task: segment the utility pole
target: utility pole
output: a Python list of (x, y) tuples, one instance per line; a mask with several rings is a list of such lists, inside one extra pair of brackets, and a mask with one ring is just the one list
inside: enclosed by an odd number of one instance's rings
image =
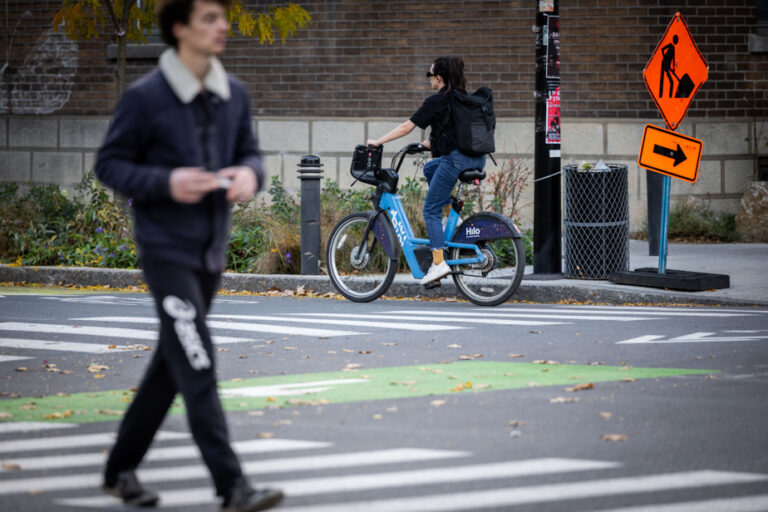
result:
[(559, 13), (559, 0), (535, 0), (537, 12), (536, 21), (535, 137), (534, 181), (534, 274), (562, 274), (561, 243), (561, 188), (560, 167), (561, 163), (560, 104)]

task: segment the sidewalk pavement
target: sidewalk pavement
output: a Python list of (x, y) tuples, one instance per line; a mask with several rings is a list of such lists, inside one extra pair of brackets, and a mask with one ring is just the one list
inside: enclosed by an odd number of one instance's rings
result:
[[(525, 278), (511, 300), (544, 303), (554, 303), (566, 301), (614, 304), (681, 304), (743, 306), (751, 305), (768, 306), (768, 244), (670, 244), (668, 250), (667, 269), (730, 275), (730, 288), (697, 292), (685, 292), (616, 284), (609, 281), (566, 279), (561, 276), (540, 276), (532, 273), (532, 266), (527, 267)], [(141, 271), (129, 270), (60, 267), (12, 267), (0, 264), (0, 282), (18, 282), (89, 286), (129, 287), (141, 283)], [(295, 290), (299, 287), (322, 294), (335, 291), (327, 276), (275, 275), (262, 275), (225, 273), (222, 280), (222, 288), (233, 291), (265, 292), (271, 290)], [(397, 275), (386, 296), (401, 298), (450, 298), (458, 296), (452, 280), (446, 278), (440, 288), (428, 292), (409, 275)], [(648, 256), (648, 242), (630, 240), (630, 269), (658, 266), (658, 256)]]

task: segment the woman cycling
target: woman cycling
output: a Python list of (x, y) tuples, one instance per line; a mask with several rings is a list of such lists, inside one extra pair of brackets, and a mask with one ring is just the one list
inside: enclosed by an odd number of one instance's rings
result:
[(417, 126), (422, 129), (431, 126), (429, 139), (421, 144), (431, 149), (434, 158), (424, 166), (424, 173), (429, 186), (423, 210), (423, 214), (432, 251), (433, 262), (425, 276), (419, 283), (423, 285), (442, 278), (451, 273), (451, 269), (444, 261), (445, 242), (441, 218), (443, 207), (450, 204), (450, 196), (461, 172), (469, 168), (483, 168), (485, 164), (485, 156), (470, 157), (456, 149), (456, 133), (450, 114), (450, 99), (454, 90), (466, 92), (463, 58), (455, 57), (438, 57), (425, 75), (430, 81), (430, 88), (439, 92), (427, 98), (418, 110), (406, 121), (379, 139), (368, 139), (367, 144), (377, 146), (409, 134)]

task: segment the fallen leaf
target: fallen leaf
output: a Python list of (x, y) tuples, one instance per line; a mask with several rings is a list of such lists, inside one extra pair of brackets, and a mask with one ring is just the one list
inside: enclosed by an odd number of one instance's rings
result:
[(20, 407), (21, 410), (32, 410), (36, 409), (36, 405), (33, 403), (29, 404), (27, 404)]
[(534, 364), (541, 364), (554, 365), (558, 365), (561, 364), (556, 361), (550, 360), (535, 360), (531, 362)]
[(452, 345), (448, 345), (447, 348), (462, 348), (462, 345), (456, 344), (450, 344)]
[(381, 345), (386, 346), (396, 346), (397, 344), (398, 343), (388, 342), (382, 342)]
[(271, 397), (267, 397), (266, 400), (268, 402), (276, 402), (277, 400), (276, 398), (269, 396)]
[(431, 402), (430, 401), (430, 405), (434, 407), (439, 407), (446, 404), (446, 401), (444, 400), (435, 400)]
[(620, 382), (634, 382), (637, 380), (634, 378), (625, 378), (620, 380), (622, 381)]
[(27, 368), (25, 367), (17, 367), (15, 370), (15, 371), (20, 372), (26, 372), (27, 370)]
[(383, 416), (380, 414), (374, 414), (372, 417), (373, 420), (378, 420), (382, 419)]
[(116, 349), (117, 347), (117, 346), (113, 344), (114, 345), (108, 345), (108, 349)]
[(343, 348), (342, 351), (346, 353), (353, 353), (354, 351), (349, 349)]
[(107, 376), (104, 374), (95, 374), (94, 373), (93, 378), (98, 379), (104, 378)]
[(625, 435), (611, 434), (604, 434), (602, 435), (601, 436), (601, 440), (612, 442), (622, 442), (627, 440), (629, 436)]
[(13, 417), (14, 416), (10, 413), (4, 412), (0, 412), (0, 419), (9, 419)]
[(481, 354), (472, 354), (468, 355), (463, 355), (459, 356), (459, 359), (462, 360), (473, 360), (478, 358), (482, 358), (484, 356)]
[(96, 411), (99, 414), (107, 415), (122, 416), (124, 413), (124, 411), (105, 409), (100, 409)]
[(274, 423), (273, 422), (273, 427), (277, 428), (278, 427), (291, 425), (292, 424), (292, 420), (288, 419), (283, 419), (285, 420), (280, 420)]
[(17, 471), (21, 470), (21, 466), (18, 464), (12, 463), (8, 463), (4, 462), (2, 465), (2, 468), (8, 471)]
[(92, 363), (86, 367), (88, 371), (93, 373), (97, 373), (101, 371), (110, 369), (110, 367), (106, 365), (104, 365)]
[(264, 415), (264, 411), (258, 410), (256, 411), (250, 411), (246, 414), (249, 416), (262, 416)]
[(70, 410), (67, 410), (67, 411), (48, 414), (43, 416), (46, 419), (61, 419), (66, 418), (72, 415), (74, 411)]
[(594, 389), (594, 384), (592, 383), (581, 383), (583, 384), (578, 384), (570, 388), (566, 388), (565, 390), (569, 392), (575, 392)]
[(241, 359), (246, 359), (249, 357), (246, 355), (239, 355), (238, 358)]
[(540, 330), (530, 330), (529, 333), (532, 334), (541, 334), (544, 332)]
[(605, 419), (607, 420), (611, 418), (612, 417), (612, 413), (608, 412), (600, 412), (600, 416)]
[(274, 437), (274, 434), (270, 432), (261, 432), (257, 434), (257, 437), (263, 439), (270, 439)]
[(282, 348), (285, 350), (297, 350), (298, 348), (299, 347), (287, 346)]
[(512, 420), (508, 421), (508, 427), (512, 427), (514, 428), (519, 427), (525, 424), (525, 422), (524, 421), (516, 420)]
[(75, 373), (71, 370), (60, 370), (59, 372), (60, 374), (69, 375)]
[(230, 379), (230, 382), (242, 382), (243, 380), (243, 378), (234, 378)]
[(509, 357), (512, 358), (523, 358), (524, 356), (523, 354), (515, 353), (511, 354), (509, 354)]
[(362, 350), (358, 351), (358, 354), (371, 354), (371, 351), (369, 350)]
[(553, 398), (548, 401), (553, 404), (570, 403), (574, 403), (579, 401), (580, 399), (579, 398), (575, 398), (557, 397), (558, 398)]

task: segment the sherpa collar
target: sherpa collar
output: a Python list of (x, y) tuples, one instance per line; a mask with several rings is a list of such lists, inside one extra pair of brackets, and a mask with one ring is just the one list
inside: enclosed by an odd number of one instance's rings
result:
[(162, 73), (176, 95), (183, 103), (187, 104), (193, 101), (203, 88), (215, 94), (225, 101), (230, 99), (230, 89), (227, 75), (221, 63), (215, 56), (210, 59), (210, 69), (204, 79), (202, 84), (193, 74), (180, 59), (175, 49), (169, 48), (162, 53), (159, 59), (159, 66)]

